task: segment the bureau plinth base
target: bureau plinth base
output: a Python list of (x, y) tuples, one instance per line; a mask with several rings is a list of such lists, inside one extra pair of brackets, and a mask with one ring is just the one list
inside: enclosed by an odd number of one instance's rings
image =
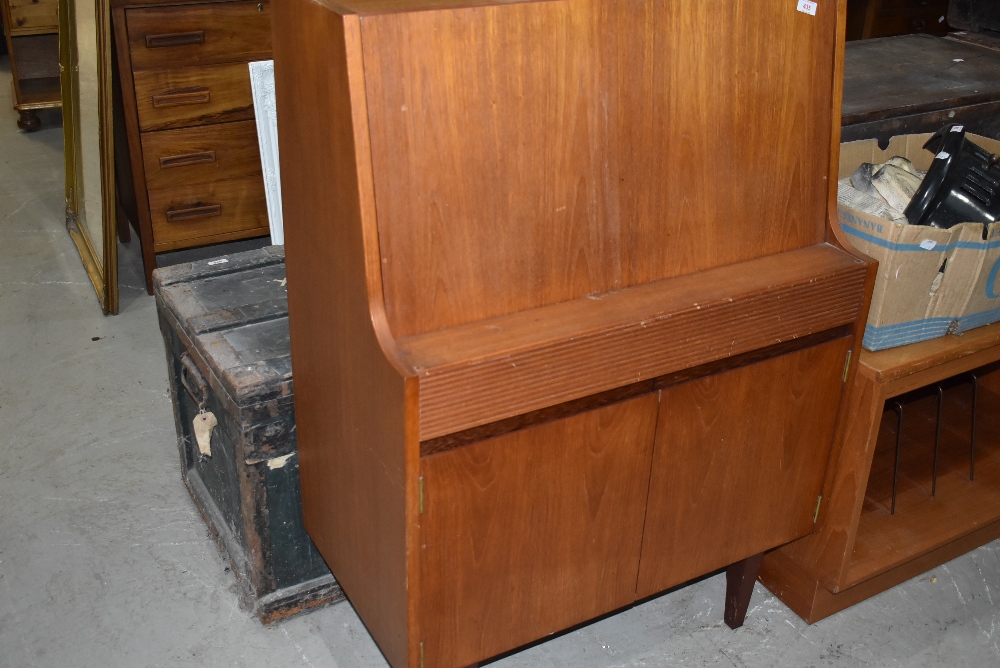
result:
[(762, 565), (759, 576), (761, 583), (802, 619), (811, 624), (837, 613), (957, 558), (968, 552), (1000, 538), (1000, 521), (996, 521), (959, 539), (874, 577), (836, 593), (831, 592), (782, 554), (780, 550), (770, 553)]

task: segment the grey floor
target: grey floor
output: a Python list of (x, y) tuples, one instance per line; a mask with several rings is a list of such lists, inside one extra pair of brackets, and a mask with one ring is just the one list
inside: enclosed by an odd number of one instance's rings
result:
[[(182, 486), (154, 301), (142, 291), (135, 247), (123, 249), (121, 315), (104, 318), (64, 225), (61, 138), (58, 114), (46, 114), (44, 129), (32, 134), (17, 133), (9, 96), (7, 57), (0, 57), (0, 666), (235, 666), (374, 667), (386, 664), (348, 602), (265, 627), (239, 605), (235, 583)], [(494, 667), (764, 666), (1000, 666), (1000, 612), (992, 597), (1000, 595), (1000, 542), (993, 543), (814, 626), (806, 625), (758, 584), (746, 625), (735, 633), (721, 623), (724, 577), (715, 576), (494, 662)]]

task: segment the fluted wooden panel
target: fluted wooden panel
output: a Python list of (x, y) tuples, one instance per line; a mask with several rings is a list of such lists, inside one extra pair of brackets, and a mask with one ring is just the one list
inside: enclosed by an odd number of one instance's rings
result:
[(857, 318), (866, 268), (853, 257), (828, 245), (818, 245), (741, 264), (582, 299), (400, 340), (400, 351), (420, 380), (420, 439), (427, 440), (541, 408), (851, 323)]

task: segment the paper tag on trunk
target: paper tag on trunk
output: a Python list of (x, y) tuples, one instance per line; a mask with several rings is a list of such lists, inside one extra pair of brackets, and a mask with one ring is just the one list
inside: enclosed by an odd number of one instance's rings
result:
[(817, 10), (817, 3), (813, 1), (807, 0), (799, 0), (797, 7), (798, 11), (808, 14), (815, 17)]
[(212, 412), (201, 412), (193, 420), (194, 431), (199, 451), (204, 456), (211, 457), (211, 438), (212, 432), (217, 423), (217, 419)]

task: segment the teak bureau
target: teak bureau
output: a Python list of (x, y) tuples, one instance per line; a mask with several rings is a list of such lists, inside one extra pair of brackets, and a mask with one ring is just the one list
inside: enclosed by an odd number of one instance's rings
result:
[(844, 3), (819, 3), (815, 16), (797, 9), (794, 0), (461, 2), (284, 0), (272, 9), (296, 414), (305, 526), (390, 663), (396, 666), (462, 666), (483, 660), (720, 568), (729, 568), (726, 622), (741, 624), (762, 552), (811, 532), (873, 274), (872, 264), (843, 249), (831, 226), (839, 129)]

